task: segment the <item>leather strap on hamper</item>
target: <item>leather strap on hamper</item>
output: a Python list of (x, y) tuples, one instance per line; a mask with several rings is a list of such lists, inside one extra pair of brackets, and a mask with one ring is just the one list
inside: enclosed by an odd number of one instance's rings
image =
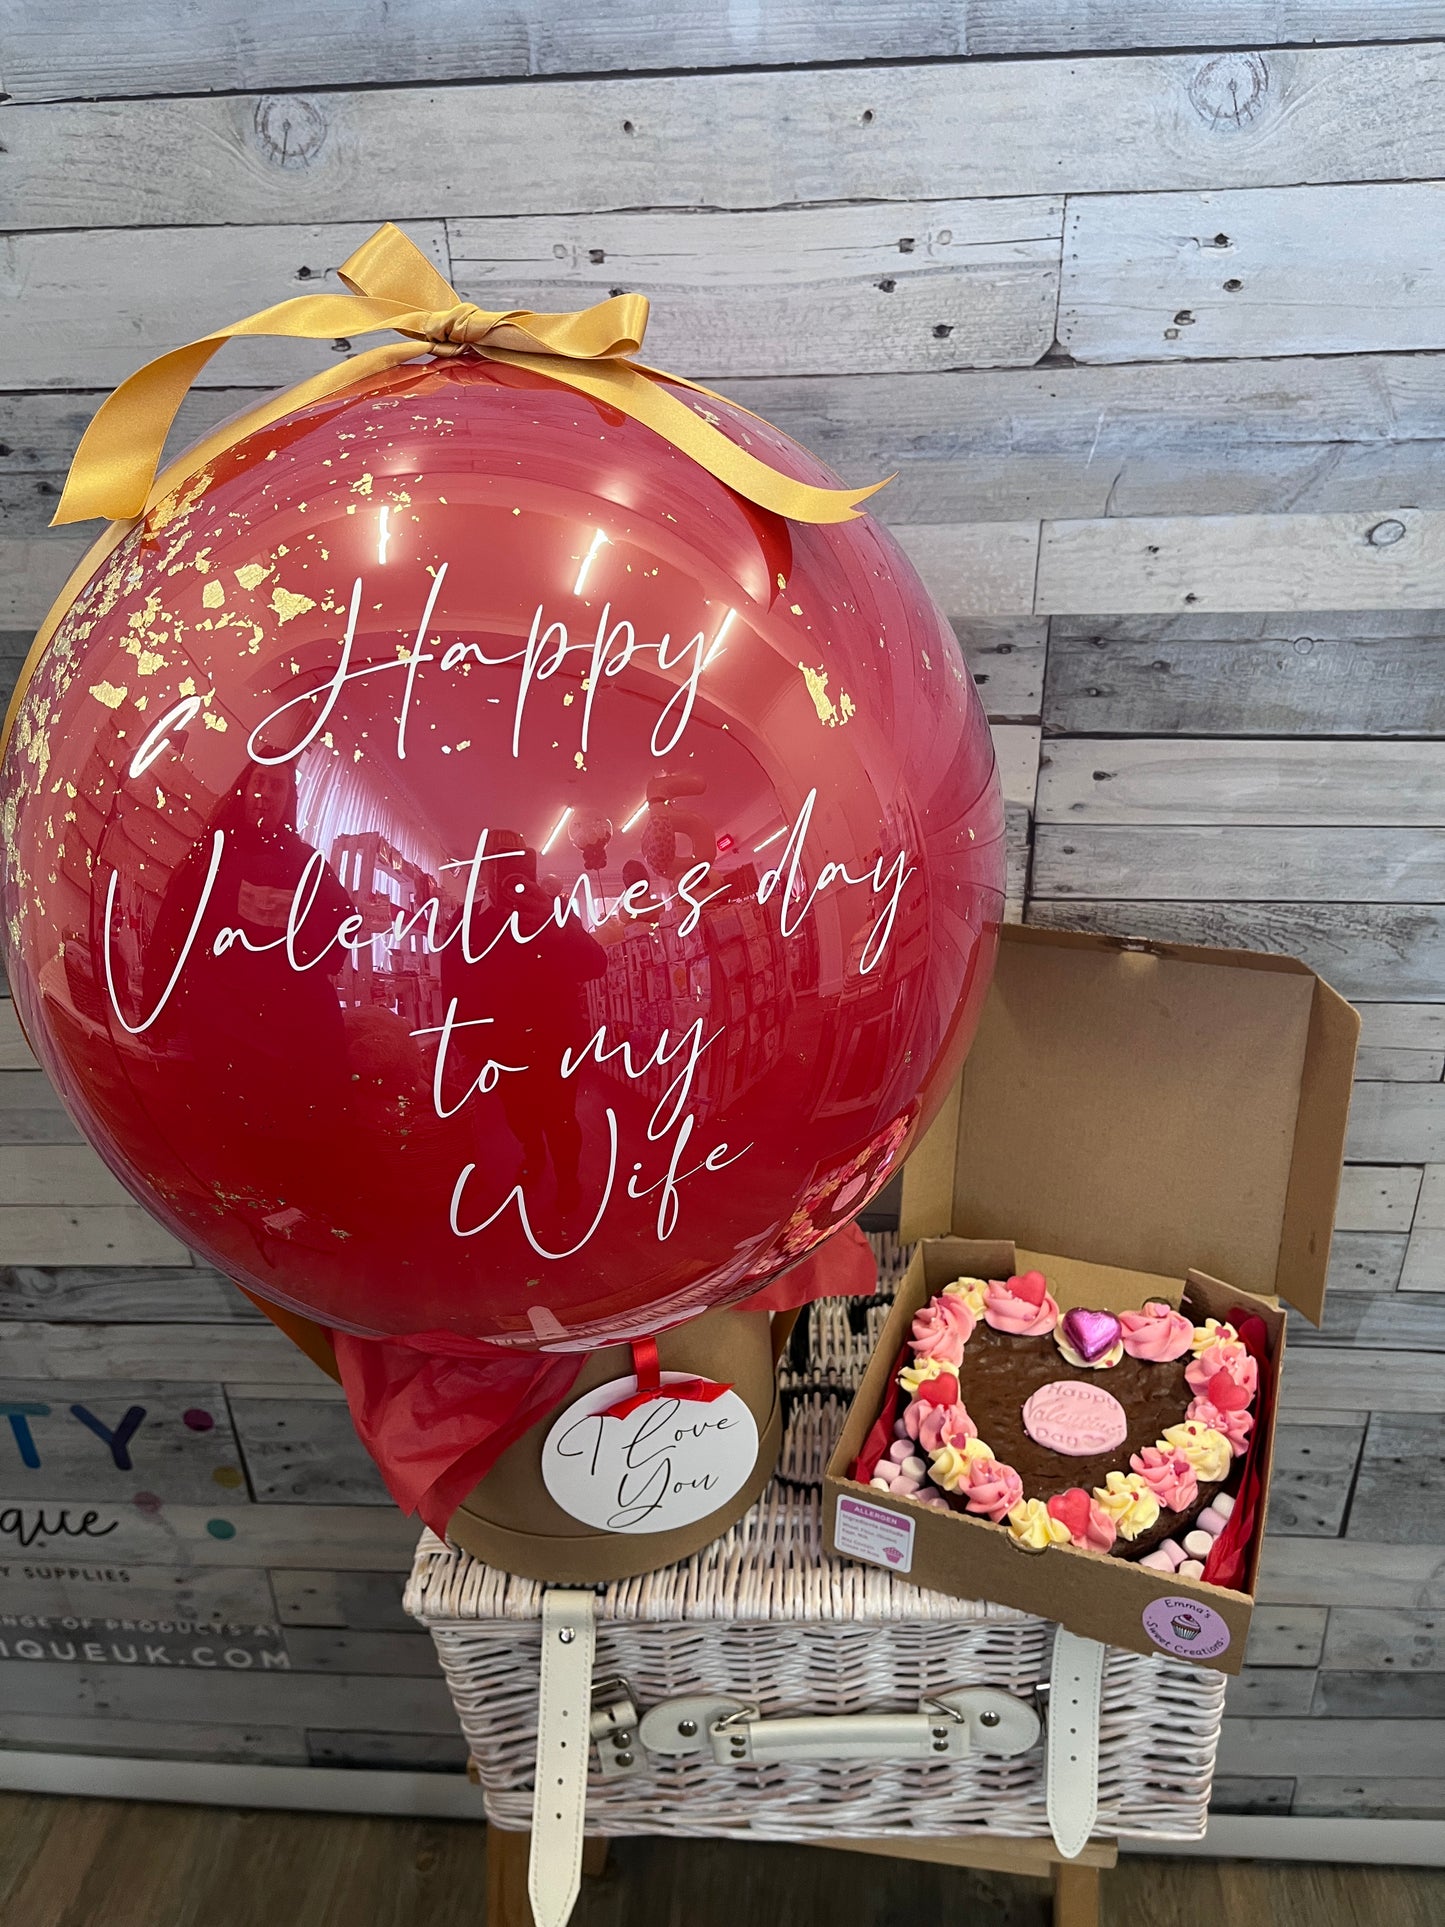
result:
[(1090, 1839), (1097, 1815), (1100, 1700), (1105, 1647), (1096, 1641), (1079, 1637), (1060, 1627), (1056, 1631), (1049, 1688), (1046, 1745), (1046, 1794), (1048, 1819), (1055, 1844), (1066, 1858), (1076, 1858)]
[(595, 1596), (591, 1591), (551, 1588), (543, 1593), (539, 1715), (528, 1881), (528, 1892), (536, 1927), (564, 1927), (579, 1897), (590, 1748), (590, 1720), (595, 1642)]

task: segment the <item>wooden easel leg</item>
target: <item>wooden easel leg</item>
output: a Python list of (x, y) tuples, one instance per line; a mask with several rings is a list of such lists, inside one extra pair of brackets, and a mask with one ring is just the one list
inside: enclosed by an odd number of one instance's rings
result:
[(600, 1878), (606, 1871), (609, 1856), (610, 1841), (607, 1836), (587, 1836), (584, 1841), (582, 1867), (584, 1877)]
[(533, 1927), (533, 1918), (527, 1890), (530, 1832), (501, 1830), (489, 1824), (487, 1830), (487, 1927)]
[(1100, 1876), (1098, 1867), (1059, 1862), (1053, 1867), (1053, 1927), (1100, 1927)]

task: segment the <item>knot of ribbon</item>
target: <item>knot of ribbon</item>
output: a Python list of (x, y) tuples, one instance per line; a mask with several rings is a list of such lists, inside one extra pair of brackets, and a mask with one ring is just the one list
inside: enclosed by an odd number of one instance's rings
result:
[(686, 1402), (711, 1403), (733, 1388), (728, 1384), (696, 1377), (675, 1378), (670, 1384), (663, 1385), (657, 1342), (651, 1336), (632, 1341), (631, 1345), (635, 1385), (634, 1391), (603, 1410), (601, 1417), (623, 1419), (639, 1408), (664, 1396)]
[[(637, 361), (649, 317), (646, 297), (626, 293), (573, 313), (489, 312), (459, 298), (455, 290), (398, 228), (388, 222), (338, 270), (350, 293), (305, 295), (277, 304), (155, 358), (122, 383), (101, 406), (80, 442), (52, 523), (62, 524), (100, 517), (128, 522), (144, 513), (151, 500), (237, 441), (287, 414), (419, 356), (469, 354), (532, 371), (579, 391), (648, 426), (747, 500), (797, 521), (827, 524), (851, 520), (882, 482), (859, 489), (825, 488), (797, 481), (741, 447), (676, 392), (678, 386), (717, 401), (713, 391)], [(231, 422), (189, 452), (157, 482), (157, 470), (167, 433), (191, 384), (226, 341), (253, 335), (334, 341), (382, 331), (402, 336), (312, 376)]]
[(500, 338), (506, 333), (511, 316), (498, 316), (483, 310), (471, 303), (460, 302), (452, 308), (421, 317), (415, 329), (409, 328), (402, 331), (428, 341), (437, 355), (458, 354), (491, 338), (499, 345), (516, 345)]
[[(398, 332), (427, 343), (431, 354), (445, 355), (474, 350), (500, 351), (514, 355), (550, 355), (583, 362), (630, 359), (641, 349), (651, 307), (645, 296), (625, 293), (583, 310), (562, 314), (540, 314), (526, 310), (488, 311), (464, 300), (432, 312), (396, 316), (389, 324)], [(350, 285), (352, 262), (340, 271)], [(656, 377), (680, 382), (680, 377)]]

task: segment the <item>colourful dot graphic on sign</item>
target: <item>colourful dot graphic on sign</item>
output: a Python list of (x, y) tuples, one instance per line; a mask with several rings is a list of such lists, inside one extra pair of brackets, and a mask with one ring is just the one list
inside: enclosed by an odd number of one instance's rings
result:
[(207, 1521), (207, 1531), (214, 1538), (221, 1540), (228, 1540), (236, 1536), (236, 1528), (230, 1521), (219, 1518), (214, 1518)]
[(159, 1496), (149, 1491), (143, 1491), (135, 1494), (133, 1498), (133, 1503), (136, 1508), (144, 1513), (151, 1514), (159, 1513), (162, 1509), (163, 1503)]
[(186, 1410), (182, 1415), (183, 1424), (189, 1429), (196, 1432), (206, 1432), (214, 1428), (215, 1420), (212, 1414), (203, 1408), (195, 1407)]
[(238, 1467), (226, 1465), (215, 1468), (211, 1475), (214, 1483), (226, 1488), (239, 1488), (243, 1483), (243, 1475)]

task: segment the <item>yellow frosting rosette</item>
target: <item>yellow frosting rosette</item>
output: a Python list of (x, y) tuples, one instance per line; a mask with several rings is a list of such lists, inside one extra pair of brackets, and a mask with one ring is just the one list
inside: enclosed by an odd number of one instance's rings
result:
[(981, 1458), (993, 1459), (992, 1448), (980, 1438), (971, 1438), (962, 1443), (943, 1446), (931, 1454), (931, 1479), (946, 1490), (954, 1491), (966, 1480), (968, 1467), (973, 1460)]
[(987, 1288), (986, 1281), (970, 1277), (960, 1277), (943, 1287), (942, 1295), (961, 1299), (976, 1320), (983, 1317)]
[(1037, 1498), (1021, 1501), (1007, 1513), (1007, 1527), (1010, 1537), (1019, 1545), (1031, 1550), (1042, 1550), (1051, 1545), (1069, 1543), (1071, 1536), (1068, 1526), (1048, 1512), (1046, 1503)]
[(1140, 1475), (1113, 1470), (1108, 1473), (1105, 1488), (1094, 1488), (1094, 1498), (1111, 1519), (1119, 1536), (1126, 1540), (1133, 1540), (1156, 1523), (1160, 1512), (1159, 1502)]
[(1231, 1323), (1216, 1320), (1211, 1317), (1201, 1326), (1195, 1326), (1191, 1342), (1193, 1355), (1197, 1357), (1211, 1346), (1218, 1343), (1238, 1342), (1238, 1333)]
[(917, 1356), (899, 1371), (897, 1383), (911, 1396), (915, 1396), (920, 1386), (945, 1373), (956, 1373), (957, 1366), (926, 1356)]
[(1159, 1451), (1180, 1451), (1190, 1463), (1199, 1483), (1215, 1483), (1226, 1477), (1234, 1454), (1228, 1438), (1218, 1431), (1193, 1420), (1187, 1420), (1168, 1428), (1157, 1444)]

